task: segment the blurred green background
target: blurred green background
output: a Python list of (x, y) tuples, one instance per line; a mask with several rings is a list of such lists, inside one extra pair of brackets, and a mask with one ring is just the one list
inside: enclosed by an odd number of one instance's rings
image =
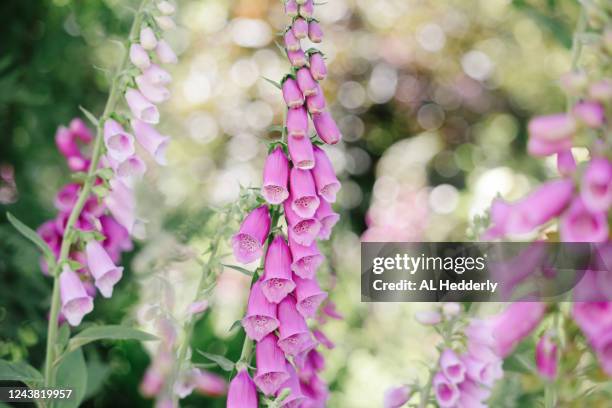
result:
[[(346, 319), (328, 324), (327, 333), (338, 345), (326, 355), (332, 407), (379, 407), (385, 388), (423, 375), (423, 366), (414, 361), (433, 359), (436, 335), (413, 321), (414, 305), (359, 303), (359, 240), (465, 240), (473, 237), (472, 220), (483, 213), (497, 194), (516, 199), (554, 171), (554, 164), (525, 156), (526, 122), (531, 115), (563, 110), (565, 102), (555, 80), (570, 67), (571, 36), (579, 8), (574, 0), (377, 0), (329, 0), (315, 11), (327, 35), (322, 45), (331, 74), (324, 84), (328, 101), (345, 137), (342, 143), (327, 149), (344, 184), (336, 207), (343, 219), (326, 251), (338, 282), (331, 296)], [(274, 43), (287, 21), (277, 0), (183, 0), (179, 2), (178, 28), (169, 37), (181, 60), (173, 70), (172, 100), (164, 106), (161, 129), (173, 137), (167, 168), (153, 166), (139, 189), (139, 212), (148, 222), (148, 234), (122, 262), (128, 271), (110, 300), (97, 299), (95, 311), (85, 320), (109, 323), (140, 322), (139, 311), (160, 299), (159, 290), (167, 290), (179, 305), (189, 294), (199, 272), (198, 264), (174, 258), (177, 252), (201, 250), (216, 233), (209, 220), (217, 216), (207, 208), (237, 200), (240, 185), (258, 186), (268, 138), (276, 136), (269, 128), (282, 122), (282, 96), (263, 77), (279, 80), (289, 68)], [(51, 201), (59, 187), (68, 181), (69, 173), (53, 142), (56, 127), (79, 115), (79, 104), (98, 114), (105, 101), (108, 76), (123, 51), (114, 40), (124, 40), (130, 23), (134, 2), (115, 0), (4, 0), (0, 5), (0, 135), (0, 166), (8, 176), (0, 180), (0, 211), (10, 211), (33, 228), (55, 215)], [(42, 364), (51, 281), (40, 273), (36, 251), (0, 217), (0, 359), (29, 359), (35, 367)], [(150, 351), (138, 344), (126, 342), (89, 345), (86, 350), (90, 363), (90, 396), (85, 406), (151, 406), (137, 391)], [(243, 313), (249, 278), (227, 269), (220, 278), (211, 312), (196, 327), (193, 347), (238, 359), (242, 337), (228, 328)], [(224, 406), (224, 400), (191, 395), (183, 406)], [(169, 277), (169, 289), (152, 284), (151, 275)]]

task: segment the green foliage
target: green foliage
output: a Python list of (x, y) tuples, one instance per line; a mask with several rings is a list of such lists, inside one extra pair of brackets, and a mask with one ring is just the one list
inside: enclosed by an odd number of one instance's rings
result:
[(12, 363), (4, 360), (0, 360), (0, 381), (20, 381), (29, 385), (39, 385), (43, 382), (43, 378), (39, 371), (24, 362), (16, 362)]
[(137, 329), (118, 325), (108, 325), (106, 326), (102, 326), (90, 327), (80, 332), (69, 341), (67, 351), (70, 352), (79, 348), (89, 343), (99, 340), (106, 340), (110, 339), (115, 340), (125, 340), (152, 341), (157, 339), (155, 336)]
[(88, 377), (87, 376), (87, 368), (81, 348), (68, 353), (57, 368), (55, 387), (61, 389), (73, 389), (73, 394), (70, 399), (64, 400), (59, 400), (54, 404), (56, 408), (75, 408), (79, 406), (85, 395), (87, 388)]
[(22, 235), (39, 248), (46, 260), (49, 265), (54, 265), (54, 256), (49, 247), (40, 237), (38, 234), (11, 214), (12, 213), (7, 212), (7, 219)]

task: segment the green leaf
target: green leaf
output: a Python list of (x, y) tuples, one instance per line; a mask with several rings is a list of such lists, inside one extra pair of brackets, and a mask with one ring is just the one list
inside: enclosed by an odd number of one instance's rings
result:
[(24, 362), (9, 362), (5, 360), (0, 360), (0, 381), (20, 381), (29, 384), (41, 384), (44, 380), (42, 376), (35, 368)]
[(233, 269), (244, 274), (248, 276), (253, 276), (253, 272), (246, 269), (242, 267), (236, 265), (222, 264), (223, 266), (228, 268)]
[(7, 212), (7, 219), (13, 226), (19, 232), (26, 238), (38, 247), (41, 251), (46, 260), (48, 265), (51, 266), (55, 264), (55, 258), (49, 247), (36, 232), (23, 223), (11, 214), (12, 213)]
[(101, 168), (97, 170), (96, 173), (99, 177), (104, 179), (107, 180), (111, 180), (114, 176), (114, 171), (110, 168)]
[(242, 327), (242, 323), (241, 320), (236, 320), (231, 326), (228, 331), (228, 332), (232, 332), (233, 331), (239, 327)]
[(129, 327), (118, 325), (108, 325), (104, 326), (98, 326), (87, 328), (79, 333), (70, 340), (68, 347), (68, 351), (73, 351), (84, 345), (95, 341), (104, 339), (125, 340), (152, 341), (157, 339), (157, 337), (143, 331)]
[(222, 369), (229, 372), (233, 370), (235, 364), (224, 356), (208, 353), (198, 350), (197, 351), (198, 353), (209, 360), (215, 363)]
[(89, 359), (87, 366), (87, 385), (85, 395), (85, 400), (99, 393), (103, 386), (105, 381), (107, 380), (110, 375), (112, 370), (110, 365), (104, 363), (96, 359)]
[(55, 388), (62, 389), (72, 389), (73, 393), (70, 399), (64, 400), (58, 400), (54, 405), (55, 408), (74, 408), (78, 407), (84, 398), (87, 387), (87, 369), (81, 348), (67, 354), (57, 368)]
[(281, 89), (282, 89), (282, 85), (277, 82), (268, 78), (264, 77), (262, 77), (263, 79), (276, 87), (276, 88)]
[(93, 125), (97, 127), (98, 125), (98, 119), (93, 114), (83, 107), (81, 106), (79, 106), (79, 108), (84, 114), (87, 118)]
[(102, 198), (103, 198), (108, 194), (109, 190), (107, 187), (101, 184), (101, 185), (94, 186), (92, 189), (92, 191), (97, 197)]

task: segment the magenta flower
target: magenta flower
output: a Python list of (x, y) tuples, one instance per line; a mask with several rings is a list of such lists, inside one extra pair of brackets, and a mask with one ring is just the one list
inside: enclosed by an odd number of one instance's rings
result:
[(341, 186), (336, 176), (332, 165), (329, 159), (323, 150), (315, 146), (314, 151), (315, 160), (316, 164), (312, 172), (317, 190), (317, 192), (323, 199), (329, 203), (332, 203), (336, 201), (336, 195)]
[(90, 313), (93, 309), (93, 300), (91, 296), (87, 294), (85, 288), (78, 275), (67, 266), (65, 266), (59, 278), (61, 302), (62, 306), (61, 311), (70, 325), (75, 326), (80, 324), (84, 315)]
[(321, 222), (315, 218), (301, 218), (292, 208), (292, 201), (291, 196), (284, 202), (284, 209), (291, 237), (296, 242), (301, 245), (310, 246), (318, 236), (321, 230)]
[(197, 370), (198, 372), (194, 378), (195, 390), (199, 393), (206, 396), (217, 397), (222, 396), (226, 394), (228, 385), (225, 379), (221, 376), (217, 374), (207, 371), (201, 370)]
[(229, 385), (227, 400), (227, 408), (258, 408), (258, 401), (257, 390), (255, 384), (249, 375), (246, 369), (242, 369), (234, 378)]
[(604, 242), (608, 240), (609, 234), (609, 229), (606, 212), (590, 212), (581, 198), (575, 198), (569, 209), (562, 215), (559, 228), (561, 237), (564, 242)]
[(312, 175), (309, 170), (303, 170), (295, 167), (291, 169), (290, 178), (290, 189), (292, 201), (291, 204), (292, 209), (302, 218), (309, 218), (313, 217), (320, 202), (315, 189), (315, 183)]
[(300, 68), (306, 65), (307, 61), (306, 60), (306, 56), (303, 50), (300, 49), (296, 51), (289, 51), (288, 49), (287, 53), (289, 60), (292, 66), (296, 68)]
[(303, 39), (307, 37), (308, 35), (308, 29), (309, 27), (307, 21), (302, 18), (296, 18), (293, 23), (292, 27), (292, 31), (296, 39)]
[(287, 77), (282, 84), (282, 91), (285, 102), (290, 109), (294, 109), (302, 106), (304, 102), (304, 97), (301, 91), (298, 86), (297, 82), (292, 77)]
[(166, 156), (166, 150), (170, 141), (169, 137), (161, 135), (155, 128), (145, 121), (134, 119), (131, 122), (136, 138), (141, 146), (151, 155), (158, 164), (163, 165), (167, 165)]
[(319, 136), (325, 143), (330, 144), (335, 144), (341, 139), (341, 135), (336, 123), (328, 111), (323, 112), (313, 116), (313, 120), (314, 126)]
[(434, 377), (432, 383), (435, 395), (440, 407), (454, 407), (458, 401), (460, 394), (459, 390), (455, 384), (450, 381), (439, 371)]
[(303, 106), (293, 109), (289, 109), (287, 113), (287, 117), (286, 124), (288, 136), (298, 138), (306, 137), (308, 133), (308, 115), (305, 108)]
[(441, 371), (447, 379), (455, 384), (462, 382), (465, 378), (466, 373), (466, 369), (463, 363), (455, 353), (452, 349), (447, 349), (442, 352), (440, 359), (440, 365)]
[(305, 67), (298, 70), (296, 74), (297, 80), (298, 85), (302, 93), (306, 97), (311, 96), (317, 94), (319, 88), (317, 82), (313, 78), (309, 69)]
[(557, 345), (553, 340), (549, 334), (544, 334), (540, 339), (537, 344), (535, 352), (535, 360), (538, 371), (542, 377), (550, 381), (554, 380), (557, 374), (557, 368), (558, 364), (557, 359), (558, 350)]
[(134, 154), (135, 150), (133, 140), (133, 136), (125, 131), (119, 123), (112, 119), (107, 119), (104, 124), (104, 141), (109, 155), (115, 160), (119, 162), (122, 162)]
[(61, 154), (66, 157), (79, 156), (80, 158), (81, 153), (73, 133), (67, 128), (63, 126), (59, 126), (57, 130), (55, 135), (55, 139), (56, 145)]
[(314, 329), (313, 334), (317, 341), (328, 349), (330, 349), (330, 350), (335, 348), (335, 344), (320, 330)]
[(66, 212), (70, 211), (77, 201), (79, 192), (81, 188), (80, 184), (74, 183), (69, 183), (60, 189), (56, 196), (54, 200), (54, 204), (57, 209), (62, 212)]
[(412, 391), (410, 387), (405, 385), (390, 388), (384, 393), (383, 408), (399, 408), (403, 406), (407, 403), (410, 398)]
[(572, 309), (572, 316), (577, 324), (592, 344), (598, 338), (603, 336), (612, 326), (612, 302), (602, 301), (600, 302), (574, 302)]
[(277, 304), (295, 289), (295, 284), (292, 279), (291, 266), (291, 254), (288, 246), (283, 237), (279, 235), (270, 243), (266, 256), (264, 266), (264, 274), (262, 278), (262, 290), (266, 298), (271, 302)]
[(324, 112), (326, 106), (326, 102), (325, 97), (321, 88), (319, 84), (317, 84), (317, 90), (314, 94), (307, 97), (306, 99), (306, 103), (308, 111), (311, 115), (315, 115)]
[(319, 43), (322, 42), (323, 38), (323, 31), (319, 23), (315, 20), (311, 20), (308, 25), (308, 36), (311, 42), (315, 43)]
[(289, 29), (288, 29), (283, 36), (286, 49), (289, 51), (297, 51), (301, 49), (301, 45), (299, 40), (294, 34), (293, 30)]
[(154, 105), (148, 100), (138, 91), (131, 88), (128, 88), (125, 94), (126, 101), (132, 113), (136, 119), (149, 124), (155, 124), (159, 123), (159, 112), (156, 106)]
[(139, 44), (132, 44), (130, 47), (129, 57), (131, 62), (137, 67), (143, 70), (149, 67), (151, 63), (149, 56), (146, 50)]
[(570, 176), (575, 172), (576, 168), (576, 162), (571, 150), (566, 150), (557, 154), (557, 168), (560, 174), (565, 177)]
[(312, 143), (308, 137), (288, 137), (288, 149), (291, 160), (295, 168), (306, 170), (312, 169), (315, 165), (315, 158)]
[(318, 81), (324, 80), (327, 76), (327, 69), (323, 55), (319, 52), (315, 52), (310, 54), (309, 61), (310, 67), (310, 71), (313, 78)]
[(117, 267), (99, 242), (95, 240), (92, 240), (87, 243), (86, 247), (87, 265), (95, 281), (95, 285), (99, 289), (103, 296), (108, 298), (112, 296), (113, 288), (116, 283), (121, 279), (123, 271), (123, 267)]
[(285, 13), (287, 16), (294, 17), (298, 15), (298, 5), (296, 1), (297, 0), (286, 0), (285, 3)]
[(571, 116), (564, 114), (555, 114), (551, 115), (537, 117), (531, 120), (528, 126), (529, 136), (528, 149), (529, 153), (535, 156), (546, 156), (568, 150), (572, 147), (572, 137), (576, 130), (576, 125), (575, 121)]
[(306, 402), (306, 398), (302, 393), (299, 380), (298, 375), (294, 367), (288, 362), (286, 362), (286, 370), (289, 375), (289, 377), (280, 387), (277, 393), (277, 395), (281, 393), (283, 389), (289, 389), (290, 393), (283, 402), (283, 408), (297, 408), (302, 407), (302, 403)]
[(600, 103), (592, 101), (583, 101), (577, 103), (573, 108), (572, 112), (575, 117), (583, 124), (588, 127), (593, 128), (597, 128), (601, 127), (605, 123), (606, 117), (604, 107)]
[(153, 31), (150, 27), (143, 27), (140, 32), (140, 45), (146, 50), (154, 50), (157, 45), (157, 39)]
[(277, 329), (279, 325), (277, 317), (277, 305), (268, 301), (263, 292), (260, 280), (252, 285), (249, 297), (246, 316), (241, 321), (247, 335), (256, 341), (260, 341), (265, 336)]
[(168, 89), (161, 85), (151, 83), (148, 78), (144, 75), (138, 75), (135, 79), (138, 89), (145, 98), (151, 102), (157, 104), (164, 102), (170, 98), (170, 92)]
[(162, 39), (160, 39), (155, 50), (158, 57), (161, 62), (167, 64), (175, 64), (178, 62), (178, 58), (172, 49), (166, 41)]
[(311, 279), (303, 279), (296, 275), (292, 278), (296, 284), (295, 289), (295, 294), (297, 302), (296, 307), (300, 314), (305, 318), (313, 318), (322, 302), (327, 298), (327, 293), (321, 290), (315, 278)]
[(287, 355), (295, 356), (307, 349), (312, 339), (307, 325), (302, 315), (298, 312), (295, 299), (291, 296), (286, 296), (280, 303), (278, 307), (278, 317), (280, 322), (279, 333), (280, 333), (278, 345)]
[(323, 257), (317, 247), (315, 242), (308, 246), (302, 245), (295, 241), (293, 232), (289, 232), (289, 245), (291, 252), (293, 261), (291, 267), (292, 271), (301, 278), (306, 279), (313, 279), (318, 268), (323, 263)]
[(585, 206), (590, 210), (594, 212), (603, 211), (607, 211), (612, 205), (612, 163), (604, 158), (594, 158), (589, 164), (583, 176), (581, 188), (581, 196)]
[(133, 191), (119, 180), (111, 180), (111, 189), (107, 196), (105, 197), (104, 202), (107, 207), (116, 221), (127, 230), (130, 235), (134, 233), (136, 225), (135, 202)]
[(271, 220), (267, 206), (261, 206), (252, 211), (245, 219), (242, 224), (238, 233), (232, 238), (232, 243), (234, 255), (239, 262), (247, 264), (261, 258), (263, 251), (263, 245), (269, 233)]
[(321, 227), (319, 233), (318, 238), (323, 240), (327, 240), (330, 238), (332, 230), (335, 225), (340, 219), (340, 215), (334, 212), (332, 208), (330, 203), (325, 200), (321, 200), (320, 204), (315, 214), (315, 218), (320, 221)]
[(493, 333), (496, 342), (495, 349), (496, 354), (502, 357), (506, 357), (512, 352), (516, 345), (533, 331), (539, 324), (543, 317), (546, 310), (546, 305), (541, 302), (516, 302), (511, 304), (508, 308), (498, 315), (493, 320)]
[(262, 194), (265, 199), (271, 204), (275, 205), (283, 203), (288, 198), (289, 194), (287, 186), (289, 175), (289, 162), (281, 147), (276, 147), (268, 156), (265, 163), (264, 170)]
[(74, 137), (82, 142), (87, 144), (92, 141), (94, 137), (91, 131), (87, 126), (83, 120), (79, 118), (75, 118), (69, 123), (69, 128), (70, 132), (74, 135)]
[(313, 16), (314, 12), (314, 1), (312, 0), (306, 0), (299, 8), (299, 15), (305, 18), (310, 18)]
[(254, 382), (265, 395), (270, 395), (275, 393), (285, 381), (289, 379), (289, 374), (286, 370), (285, 361), (285, 356), (283, 352), (277, 344), (277, 336), (271, 333), (266, 336), (256, 344), (256, 353), (257, 373), (254, 378)]

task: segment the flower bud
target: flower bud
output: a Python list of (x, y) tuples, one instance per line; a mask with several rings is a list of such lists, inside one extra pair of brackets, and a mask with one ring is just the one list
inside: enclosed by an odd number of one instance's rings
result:
[(165, 15), (171, 15), (175, 13), (176, 9), (175, 5), (168, 1), (159, 1), (161, 2), (157, 3), (157, 7), (160, 12)]
[(297, 0), (286, 0), (285, 3), (285, 14), (290, 17), (294, 17), (298, 15), (298, 5), (296, 1)]
[(536, 364), (538, 371), (542, 377), (550, 381), (554, 380), (557, 374), (557, 364), (558, 366), (557, 358), (558, 350), (557, 346), (549, 334), (544, 334), (537, 343), (535, 355)]
[(288, 49), (287, 53), (289, 60), (292, 66), (298, 68), (302, 67), (306, 65), (306, 57), (304, 51), (300, 49), (301, 50), (293, 51), (289, 51)]
[(313, 116), (313, 122), (318, 135), (325, 143), (330, 144), (335, 144), (341, 139), (341, 135), (336, 123), (328, 111), (325, 111), (321, 113)]
[(308, 25), (308, 36), (311, 42), (315, 43), (319, 43), (322, 42), (323, 38), (323, 32), (320, 25), (316, 20), (312, 20)]
[(268, 156), (264, 168), (264, 172), (262, 194), (269, 203), (275, 205), (280, 204), (288, 198), (289, 194), (288, 187), (289, 167), (289, 163), (287, 158), (281, 147), (276, 147)]
[(419, 311), (415, 313), (415, 320), (419, 323), (423, 325), (431, 326), (439, 324), (441, 321), (441, 316), (439, 312), (431, 310), (422, 310), (424, 311)]
[(157, 39), (153, 31), (150, 27), (142, 27), (140, 34), (140, 45), (146, 50), (152, 50), (156, 48), (157, 44)]
[(177, 64), (178, 60), (176, 55), (172, 49), (166, 41), (162, 39), (160, 39), (155, 50), (158, 57), (161, 62), (167, 64)]
[(130, 47), (130, 55), (129, 53), (130, 60), (134, 65), (142, 70), (148, 68), (151, 64), (149, 56), (147, 52), (141, 45), (137, 44), (132, 44)]
[(557, 168), (559, 172), (562, 176), (569, 176), (575, 172), (576, 168), (576, 162), (571, 150), (568, 150), (557, 153)]
[(171, 17), (167, 16), (157, 16), (156, 15), (155, 20), (159, 26), (162, 30), (166, 31), (174, 29), (176, 25), (174, 21)]
[(314, 95), (318, 92), (318, 88), (317, 83), (313, 78), (308, 68), (305, 67), (298, 70), (296, 74), (298, 86), (302, 92), (302, 94), (306, 97)]
[(308, 137), (288, 137), (288, 148), (292, 163), (297, 168), (307, 170), (312, 169), (315, 165), (315, 161), (312, 143)]
[(307, 137), (308, 131), (308, 115), (304, 107), (300, 107), (295, 109), (289, 109), (287, 113), (287, 117), (286, 124), (288, 135), (290, 137), (300, 138)]
[(399, 408), (403, 406), (407, 403), (411, 396), (412, 392), (410, 387), (403, 385), (405, 386), (400, 386), (391, 388), (386, 391), (384, 395), (384, 399), (383, 408)]
[(313, 217), (319, 205), (320, 201), (315, 188), (315, 183), (312, 175), (309, 170), (303, 170), (295, 167), (291, 169), (290, 178), (290, 189), (292, 201), (291, 206), (294, 211), (302, 218), (309, 218)]
[(299, 39), (296, 37), (291, 29), (290, 29), (285, 32), (284, 36), (284, 40), (285, 46), (288, 51), (297, 51), (301, 49), (301, 45)]
[(320, 52), (315, 52), (310, 55), (310, 68), (311, 74), (314, 79), (318, 81), (324, 80), (327, 75), (327, 70), (325, 62), (323, 56)]
[(306, 0), (304, 4), (299, 7), (299, 15), (305, 18), (310, 18), (313, 16), (314, 12), (314, 1), (312, 0)]
[(309, 113), (312, 115), (320, 114), (325, 110), (326, 106), (326, 101), (322, 90), (319, 84), (317, 84), (317, 92), (311, 95), (306, 98), (306, 105)]
[(297, 82), (293, 78), (289, 77), (282, 83), (282, 89), (283, 97), (287, 106), (291, 109), (297, 108), (303, 105), (304, 101), (304, 97), (301, 91), (298, 86)]
[(260, 258), (263, 253), (263, 245), (269, 233), (271, 220), (267, 206), (260, 206), (251, 212), (244, 220), (241, 225), (239, 232), (232, 238), (232, 243), (234, 254), (237, 260), (243, 264), (247, 264)]
[(231, 382), (228, 390), (227, 403), (227, 408), (258, 408), (258, 399), (257, 390), (255, 384), (249, 375), (246, 369), (242, 369)]
[(303, 39), (307, 37), (308, 35), (308, 23), (302, 18), (296, 18), (293, 23), (292, 27), (292, 31), (296, 39)]
[(336, 195), (341, 187), (340, 183), (337, 178), (333, 167), (330, 160), (322, 149), (317, 146), (314, 149), (315, 166), (312, 171), (312, 173), (315, 183), (318, 195), (322, 197), (327, 203), (332, 203), (336, 201)]
[(156, 85), (165, 85), (171, 82), (172, 79), (170, 74), (167, 71), (155, 64), (151, 64), (151, 65), (142, 71), (145, 77), (151, 84)]

